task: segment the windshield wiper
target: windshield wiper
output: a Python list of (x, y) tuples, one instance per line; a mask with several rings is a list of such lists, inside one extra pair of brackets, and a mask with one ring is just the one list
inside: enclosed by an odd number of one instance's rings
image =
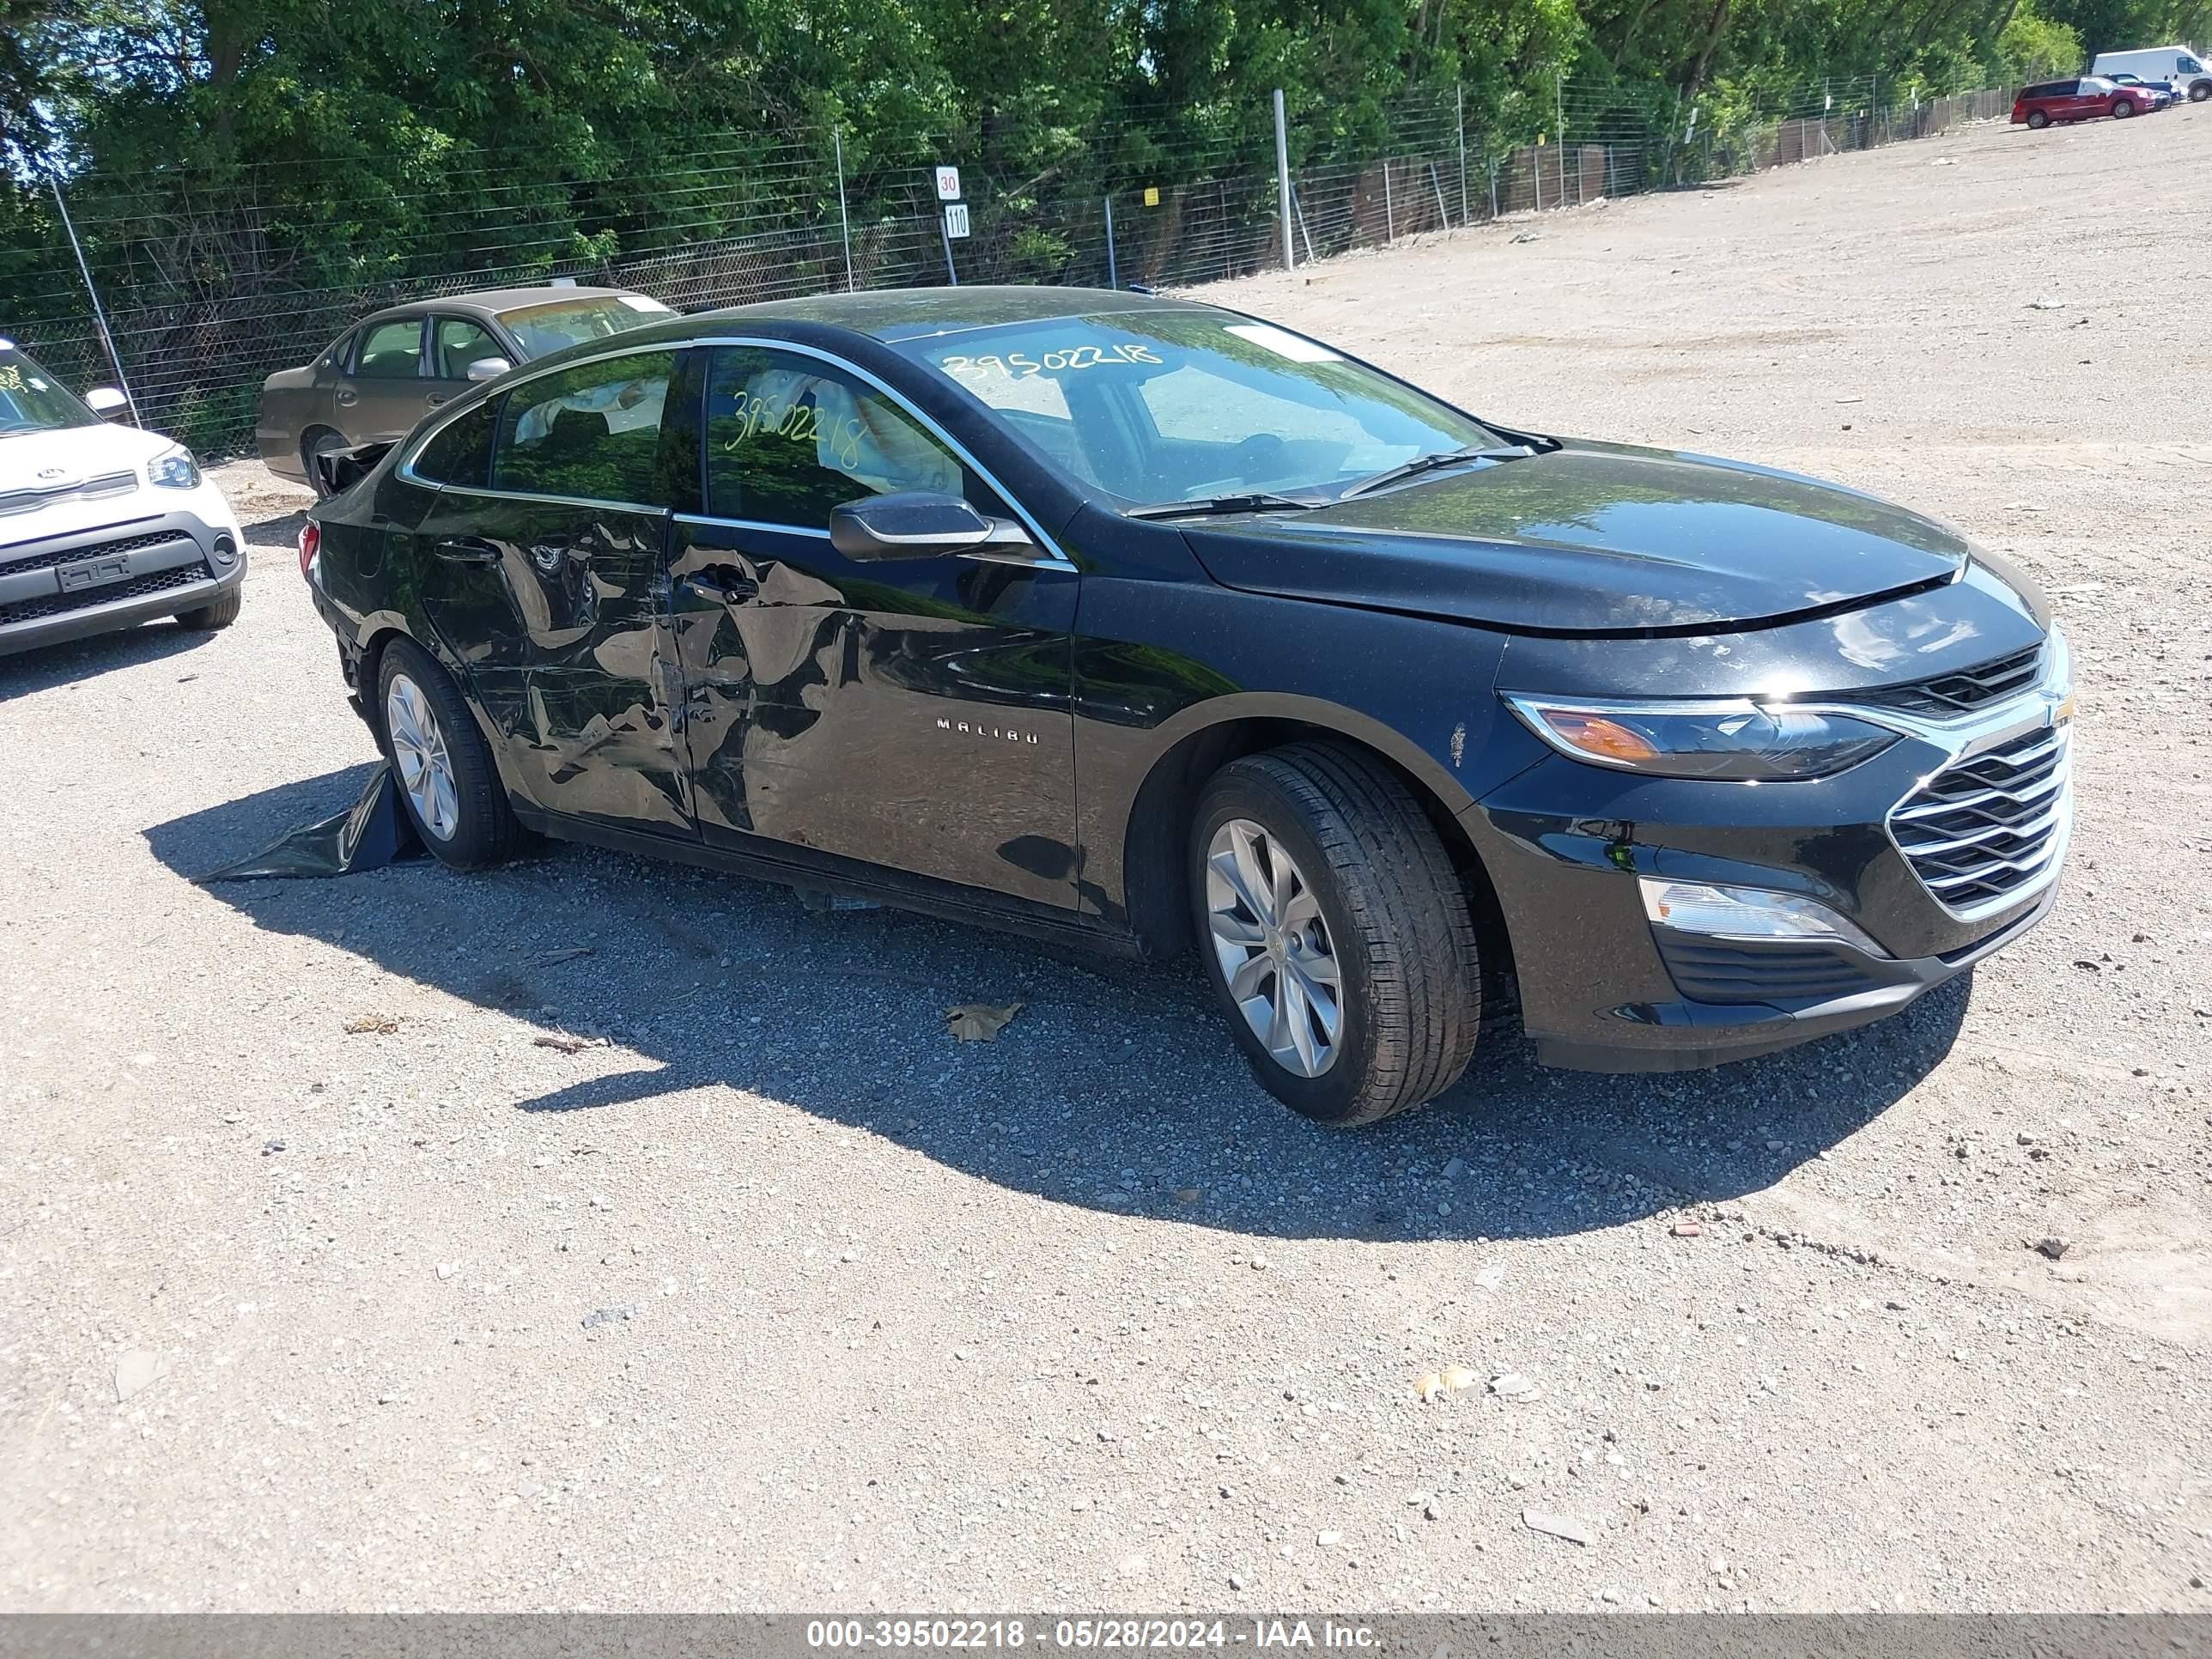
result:
[(1340, 499), (1349, 500), (1431, 471), (1484, 460), (1505, 461), (1531, 457), (1538, 452), (1526, 444), (1506, 447), (1471, 447), (1424, 455), (1364, 479), (1346, 490)]
[(1271, 493), (1247, 493), (1142, 507), (1128, 510), (1123, 516), (1141, 520), (1163, 520), (1184, 517), (1273, 511), (1310, 510), (1320, 504)]

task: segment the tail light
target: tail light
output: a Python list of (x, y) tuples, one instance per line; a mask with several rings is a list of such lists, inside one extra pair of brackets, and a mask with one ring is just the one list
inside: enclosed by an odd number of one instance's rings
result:
[(309, 577), (313, 563), (319, 550), (320, 534), (319, 525), (311, 520), (302, 526), (297, 541), (301, 571), (304, 579)]

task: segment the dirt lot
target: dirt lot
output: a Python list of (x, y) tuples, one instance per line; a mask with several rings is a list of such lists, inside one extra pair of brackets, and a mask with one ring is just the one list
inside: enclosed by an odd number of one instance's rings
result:
[[(416, 864), (343, 881), (196, 887), (189, 878), (355, 793), (370, 756), (288, 550), (300, 499), (249, 467), (228, 471), (257, 544), (243, 623), (207, 641), (163, 629), (1, 663), (0, 1007), (0, 1604), (16, 1609), (1012, 1607), (2212, 1608), (2211, 1296), (2205, 704), (2212, 700), (2212, 255), (2175, 228), (2212, 221), (2212, 106), (2039, 137), (1996, 129), (1801, 167), (1726, 188), (1551, 216), (1230, 288), (1222, 297), (1338, 338), (1512, 423), (1776, 460), (1902, 497), (2024, 561), (2057, 594), (2083, 678), (2079, 836), (2059, 912), (2037, 935), (1903, 1018), (1779, 1058), (1661, 1082), (1544, 1073), (1509, 1044), (1425, 1112), (1352, 1138), (1292, 1120), (1243, 1073), (1194, 974), (1078, 966), (1021, 944), (885, 912), (811, 915), (786, 891), (570, 849), (477, 880)], [(979, 997), (1027, 1004), (995, 1044), (953, 1044), (942, 1010)], [(1422, 1405), (1415, 1378), (1456, 1364), (1478, 1385)], [(1529, 1529), (1524, 1508), (1580, 1517), (1587, 1546)]]

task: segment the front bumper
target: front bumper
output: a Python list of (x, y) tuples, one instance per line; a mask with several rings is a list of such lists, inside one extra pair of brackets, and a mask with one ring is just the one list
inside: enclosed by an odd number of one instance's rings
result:
[[(1831, 780), (1752, 785), (1627, 775), (1547, 753), (1468, 811), (1464, 818), (1493, 882), (1512, 945), (1524, 1024), (1543, 1063), (1606, 1071), (1685, 1071), (1762, 1054), (1887, 1016), (2027, 932), (2051, 909), (2071, 832), (2070, 726), (2057, 689), (2044, 688), (1973, 720), (1905, 736), (1882, 754)], [(1832, 939), (1752, 940), (1680, 931), (1646, 915), (1639, 877), (1783, 892), (1815, 902), (1855, 925), (1880, 949), (1873, 953)], [(1992, 763), (2026, 757), (2018, 799), (1983, 786)], [(1990, 799), (2029, 831), (2028, 839), (1983, 831), (1973, 802)]]
[[(1842, 945), (1816, 949), (1666, 936), (1672, 930), (1652, 928), (1662, 963), (1676, 978), (1676, 996), (1663, 1002), (1620, 1005), (1613, 1011), (1621, 1020), (1644, 1026), (1655, 1040), (1623, 1042), (1610, 1030), (1603, 1041), (1538, 1036), (1540, 1061), (1557, 1067), (1606, 1072), (1660, 1072), (1698, 1069), (1774, 1052), (1818, 1037), (1863, 1026), (1896, 1012), (2034, 927), (2056, 903), (2057, 888), (2052, 884), (2025, 910), (1971, 945), (1948, 954), (1917, 958), (1875, 957)], [(1686, 988), (1708, 994), (1723, 989), (1748, 1000), (1706, 1002), (1680, 994)], [(1811, 995), (1800, 994), (1825, 980)]]
[[(242, 534), (217, 495), (214, 503), (191, 500), (167, 511), (145, 513), (0, 548), (0, 655), (49, 646), (202, 608), (236, 589), (244, 580), (246, 560)], [(118, 509), (140, 507), (142, 501), (118, 501)]]

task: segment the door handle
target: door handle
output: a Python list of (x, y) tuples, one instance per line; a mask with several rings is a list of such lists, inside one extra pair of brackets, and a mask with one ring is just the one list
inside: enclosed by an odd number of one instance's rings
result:
[(721, 603), (738, 603), (754, 599), (759, 592), (759, 583), (732, 566), (715, 565), (691, 574), (684, 579), (683, 586), (697, 595)]
[(491, 542), (477, 538), (461, 537), (444, 539), (436, 544), (434, 550), (437, 557), (447, 562), (467, 564), (488, 564), (498, 562), (501, 556), (499, 549)]
[(427, 405), (432, 408), (439, 407), (448, 399), (447, 394), (430, 393), (426, 395), (425, 401)]
[(336, 390), (335, 396), (335, 402), (341, 406), (351, 406), (358, 401), (358, 393), (353, 387), (342, 386)]

